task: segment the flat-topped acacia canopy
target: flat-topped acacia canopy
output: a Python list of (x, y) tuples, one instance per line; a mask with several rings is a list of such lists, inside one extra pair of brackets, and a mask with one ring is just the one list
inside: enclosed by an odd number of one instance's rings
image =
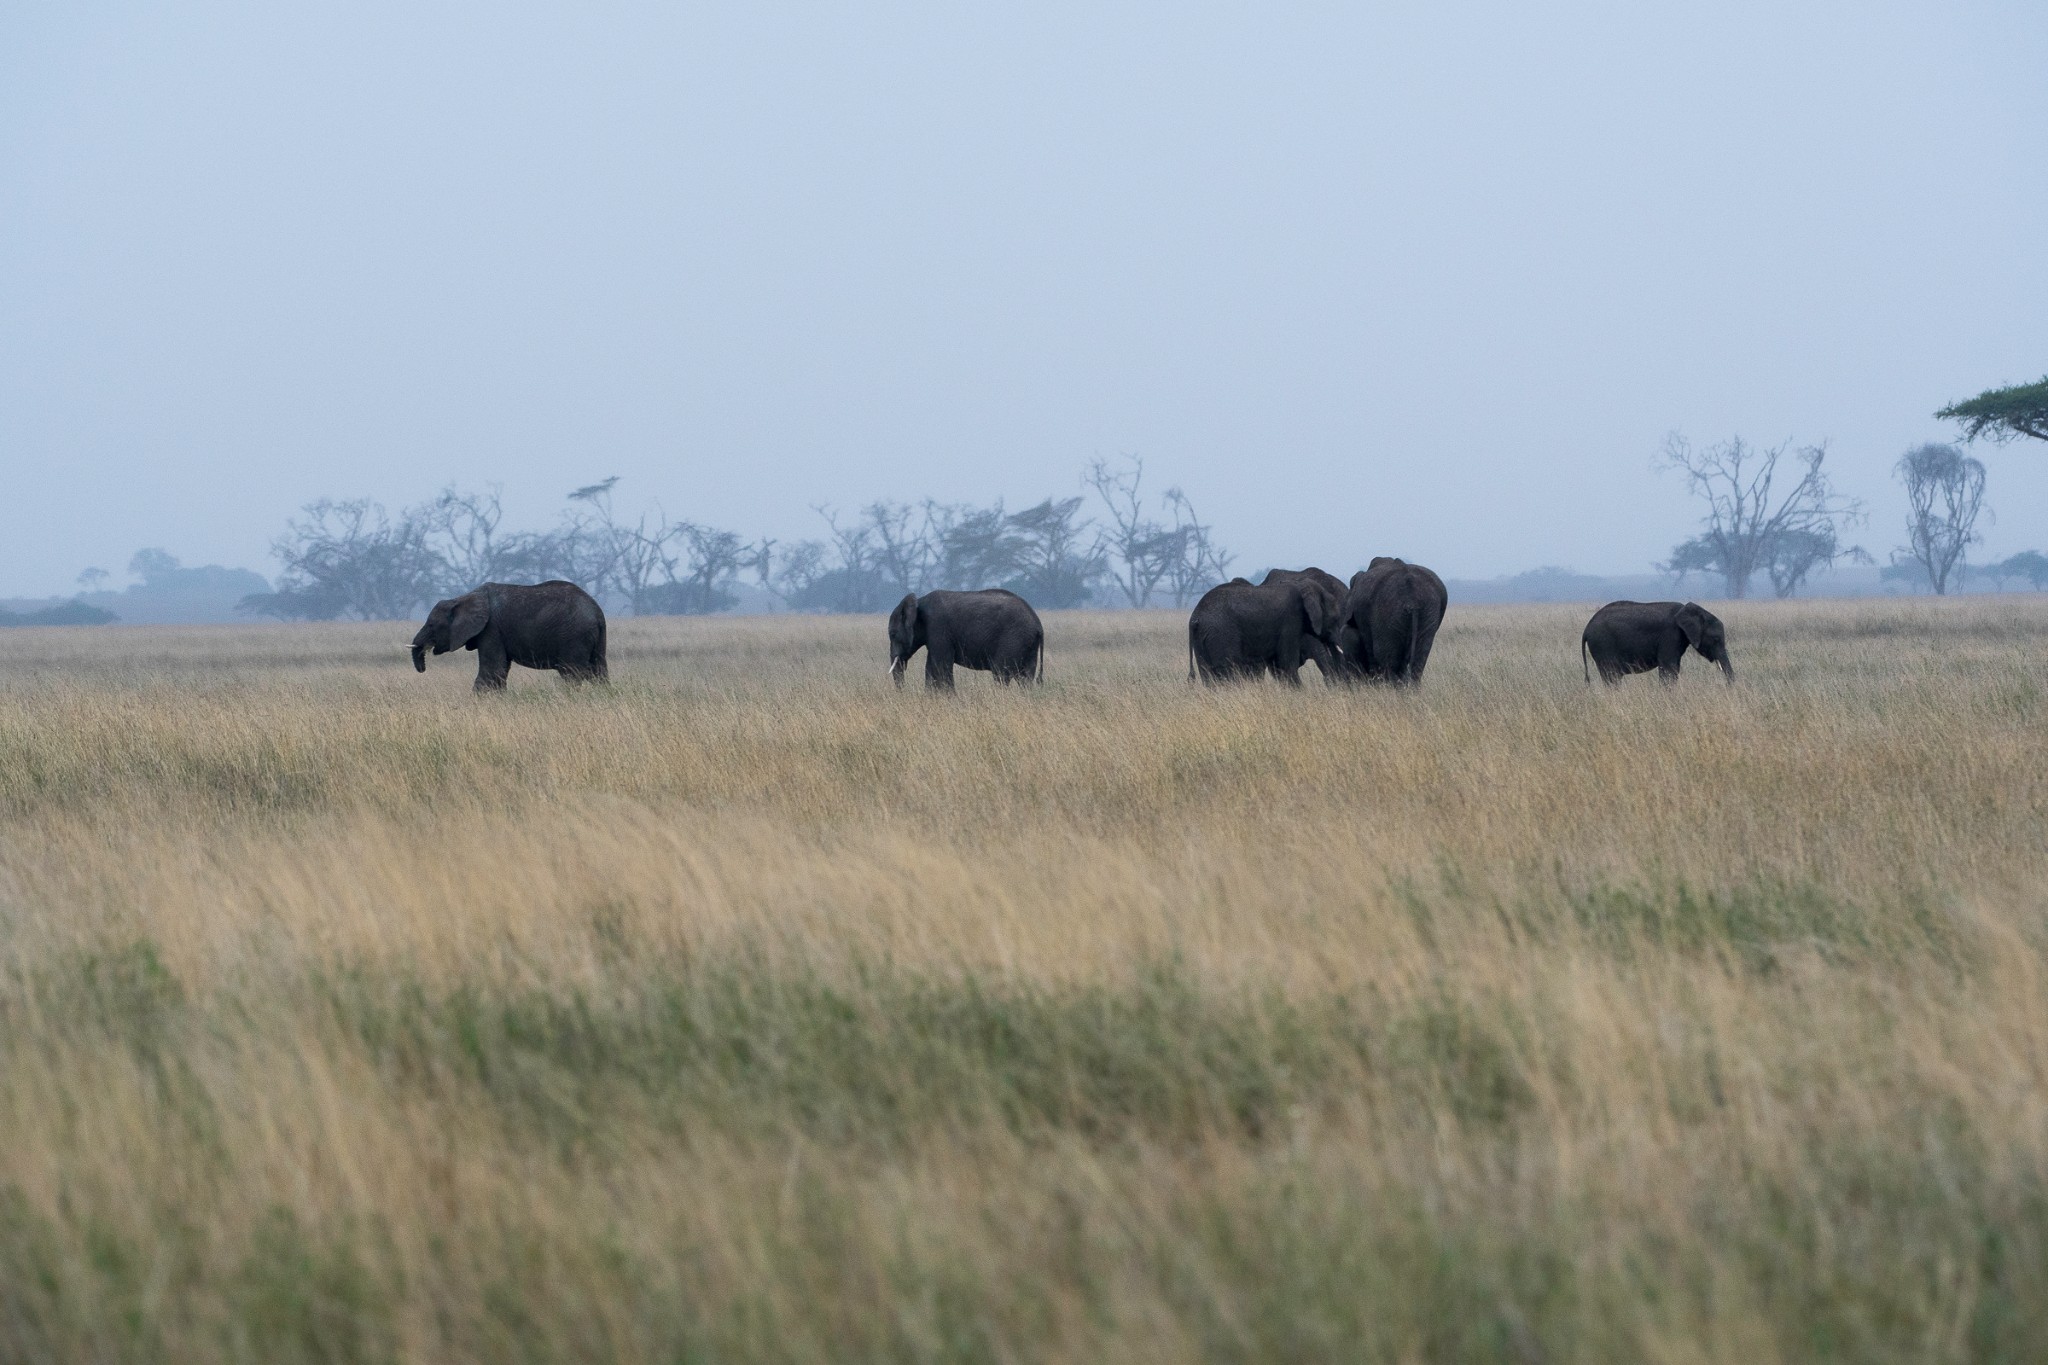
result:
[(1956, 420), (1962, 424), (1965, 439), (1972, 440), (1983, 434), (1998, 442), (2022, 436), (2048, 441), (2048, 376), (2035, 383), (1988, 390), (1972, 399), (1950, 405), (1935, 414), (1938, 418)]

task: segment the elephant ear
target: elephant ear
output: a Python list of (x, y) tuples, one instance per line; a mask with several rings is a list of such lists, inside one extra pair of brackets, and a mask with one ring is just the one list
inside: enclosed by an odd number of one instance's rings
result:
[(472, 643), (488, 624), (490, 616), (489, 604), (482, 594), (473, 593), (454, 600), (449, 629), (449, 650), (474, 647)]
[(1687, 602), (1675, 614), (1675, 621), (1690, 646), (1697, 651), (1704, 637), (1706, 622), (1706, 612), (1695, 603)]
[(1326, 594), (1316, 585), (1307, 585), (1300, 592), (1303, 609), (1312, 634), (1318, 637), (1326, 636), (1335, 625)]

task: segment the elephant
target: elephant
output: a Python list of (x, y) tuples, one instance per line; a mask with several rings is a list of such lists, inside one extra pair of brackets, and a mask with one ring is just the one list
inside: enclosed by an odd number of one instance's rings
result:
[(574, 583), (554, 579), (535, 585), (486, 583), (466, 594), (436, 603), (410, 645), (415, 669), (424, 673), (426, 650), (438, 655), (462, 648), (479, 653), (475, 692), (504, 689), (510, 664), (536, 669), (552, 669), (571, 682), (608, 680), (605, 615), (599, 603)]
[(1038, 615), (1026, 600), (1003, 588), (974, 591), (937, 590), (920, 596), (910, 592), (898, 604), (887, 621), (890, 652), (889, 673), (899, 689), (912, 655), (920, 648), (926, 649), (925, 683), (929, 689), (952, 691), (955, 666), (992, 673), (998, 683), (1043, 681), (1044, 632)]
[(1344, 603), (1342, 623), (1354, 633), (1357, 642), (1352, 658), (1360, 677), (1370, 681), (1413, 686), (1420, 682), (1447, 607), (1447, 592), (1441, 578), (1428, 568), (1381, 555), (1352, 577)]
[(1208, 683), (1269, 673), (1289, 685), (1300, 686), (1299, 669), (1304, 660), (1314, 659), (1326, 679), (1334, 679), (1340, 666), (1334, 658), (1341, 618), (1341, 599), (1320, 581), (1275, 581), (1254, 585), (1239, 577), (1209, 590), (1196, 605), (1189, 619), (1189, 679)]
[(1725, 629), (1721, 621), (1696, 603), (1614, 601), (1597, 610), (1582, 632), (1582, 668), (1590, 684), (1594, 667), (1605, 684), (1614, 685), (1627, 676), (1655, 669), (1667, 686), (1677, 680), (1684, 651), (1689, 647), (1721, 668), (1725, 680), (1732, 685), (1735, 676), (1727, 650)]
[[(1262, 585), (1288, 582), (1321, 584), (1341, 605), (1347, 594), (1347, 586), (1341, 579), (1315, 566), (1300, 570), (1270, 569), (1261, 581)], [(1347, 623), (1340, 626), (1332, 658), (1335, 669), (1334, 674), (1326, 672), (1326, 680), (1352, 681), (1361, 675), (1356, 660), (1360, 641), (1356, 631)]]

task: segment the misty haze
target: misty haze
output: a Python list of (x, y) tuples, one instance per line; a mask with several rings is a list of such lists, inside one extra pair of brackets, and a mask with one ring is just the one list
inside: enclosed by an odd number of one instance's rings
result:
[(1387, 5), (490, 5), (18, 0), (0, 22), (0, 1362), (802, 1361), (2035, 1362), (2048, 1358), (2048, 252), (2048, 11), (2035, 0)]

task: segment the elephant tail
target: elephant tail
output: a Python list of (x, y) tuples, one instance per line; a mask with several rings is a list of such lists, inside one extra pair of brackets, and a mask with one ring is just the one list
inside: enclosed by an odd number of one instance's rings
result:
[(1586, 639), (1582, 636), (1581, 646), (1582, 654), (1582, 670), (1586, 682), (1590, 685), (1590, 668), (1588, 660), (1589, 645)]
[(1409, 635), (1404, 666), (1407, 681), (1414, 683), (1419, 681), (1416, 656), (1419, 642), (1422, 611), (1419, 606), (1409, 612)]
[(1037, 650), (1036, 670), (1034, 682), (1042, 684), (1044, 677), (1044, 663), (1045, 645), (1043, 635), (1041, 634)]

